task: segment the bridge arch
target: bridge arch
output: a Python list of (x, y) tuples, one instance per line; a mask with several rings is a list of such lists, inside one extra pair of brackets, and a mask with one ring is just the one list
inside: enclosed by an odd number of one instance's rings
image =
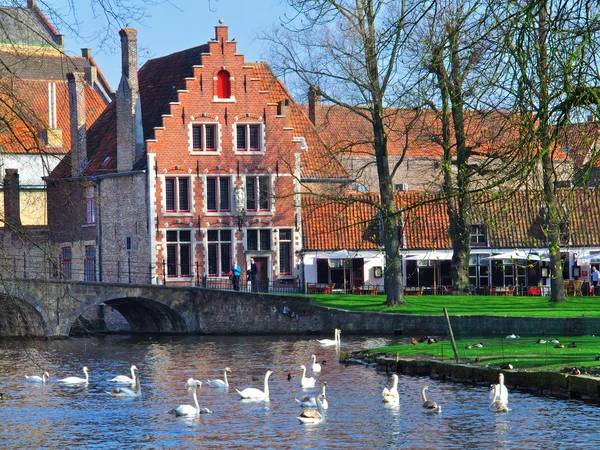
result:
[(45, 325), (46, 321), (43, 317), (40, 311), (41, 307), (30, 299), (28, 300), (13, 295), (5, 294), (0, 294), (0, 337), (46, 336), (47, 332)]

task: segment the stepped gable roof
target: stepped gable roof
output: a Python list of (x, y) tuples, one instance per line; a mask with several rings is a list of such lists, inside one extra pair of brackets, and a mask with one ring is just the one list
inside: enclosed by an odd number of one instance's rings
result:
[(321, 139), (316, 129), (303, 110), (302, 106), (294, 102), (286, 87), (273, 73), (269, 66), (265, 62), (253, 64), (253, 76), (260, 79), (261, 91), (267, 91), (269, 96), (268, 102), (276, 103), (282, 100), (290, 100), (290, 117), (289, 126), (293, 128), (294, 137), (301, 137), (305, 139), (308, 150), (301, 152), (302, 179), (348, 179), (348, 175), (345, 169), (333, 153), (327, 147)]
[(138, 72), (139, 91), (142, 105), (142, 116), (144, 132), (144, 139), (154, 139), (154, 127), (162, 126), (162, 114), (170, 113), (169, 104), (178, 100), (177, 89), (185, 89), (186, 85), (185, 77), (194, 77), (193, 66), (202, 64), (202, 53), (207, 53), (209, 49), (208, 44), (199, 46), (174, 53), (147, 61)]
[[(517, 191), (513, 193), (486, 192), (472, 197), (472, 225), (485, 225), (488, 238), (486, 249), (507, 248), (543, 248), (547, 246), (544, 232), (545, 222), (542, 191)], [(306, 250), (368, 250), (377, 248), (379, 223), (376, 208), (361, 201), (338, 202), (304, 198), (303, 205), (304, 246)], [(447, 213), (447, 201), (435, 201), (434, 195), (422, 192), (397, 192), (396, 204), (403, 209), (404, 236), (407, 249), (417, 250), (452, 249), (448, 230), (450, 223)], [(600, 197), (597, 191), (592, 189), (559, 190), (559, 202), (562, 206), (560, 221), (564, 246), (588, 246), (597, 245), (600, 228)], [(363, 198), (377, 202), (379, 196), (371, 195)]]
[[(0, 80), (1, 115), (0, 148), (3, 152), (12, 153), (56, 153), (63, 154), (68, 152), (71, 146), (70, 123), (70, 111), (67, 79), (56, 81), (56, 97), (57, 127), (62, 129), (62, 136), (63, 146), (58, 148), (47, 148), (45, 144), (48, 125), (48, 81), (42, 81), (8, 79)], [(100, 95), (86, 83), (85, 88), (86, 107), (87, 115), (86, 120), (88, 127), (96, 121), (106, 106)]]
[(2, 25), (0, 28), (0, 44), (38, 46), (43, 46), (59, 48), (62, 47), (62, 38), (57, 32), (39, 8), (35, 5), (32, 9), (28, 8), (10, 7), (6, 6), (0, 7), (0, 22)]

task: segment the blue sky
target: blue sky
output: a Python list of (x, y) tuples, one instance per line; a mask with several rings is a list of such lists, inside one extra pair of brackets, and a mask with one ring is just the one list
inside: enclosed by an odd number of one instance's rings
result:
[[(138, 29), (139, 62), (140, 66), (149, 58), (161, 56), (177, 51), (203, 44), (214, 37), (214, 27), (221, 17), (229, 28), (229, 38), (236, 38), (239, 52), (244, 54), (247, 61), (254, 61), (267, 59), (263, 43), (255, 38), (258, 33), (280, 23), (280, 18), (284, 16), (286, 9), (281, 0), (210, 0), (171, 0), (171, 4), (167, 3), (155, 6), (149, 6), (147, 10), (148, 17), (141, 24), (131, 23), (126, 26)], [(117, 35), (115, 41), (102, 43), (97, 32), (106, 26), (106, 18), (94, 18), (88, 1), (77, 0), (77, 25), (84, 38), (70, 32), (67, 27), (57, 24), (58, 32), (65, 34), (66, 53), (79, 55), (82, 47), (92, 48), (94, 58), (113, 89), (116, 90), (120, 77), (120, 56)], [(65, 8), (73, 0), (56, 0), (56, 6)], [(43, 3), (39, 1), (40, 8), (44, 9)]]

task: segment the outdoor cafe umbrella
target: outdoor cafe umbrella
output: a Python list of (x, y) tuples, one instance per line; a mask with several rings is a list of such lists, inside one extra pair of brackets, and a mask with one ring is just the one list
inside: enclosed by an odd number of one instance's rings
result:
[(433, 284), (434, 282), (433, 290), (434, 294), (437, 293), (437, 264), (441, 261), (448, 260), (452, 259), (453, 254), (453, 250), (431, 250), (433, 251), (428, 251), (423, 254), (412, 254), (405, 256), (404, 260), (428, 260), (433, 261)]
[(541, 261), (543, 258), (545, 256), (534, 252), (527, 253), (518, 250), (502, 253), (494, 254), (480, 259), (485, 260), (509, 260), (513, 263), (514, 267), (514, 279), (516, 285), (517, 283), (518, 272), (517, 269), (517, 260), (537, 261)]

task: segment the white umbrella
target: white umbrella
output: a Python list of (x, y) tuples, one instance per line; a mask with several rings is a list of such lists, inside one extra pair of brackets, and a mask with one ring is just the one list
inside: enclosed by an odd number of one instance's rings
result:
[(491, 255), (480, 259), (484, 260), (521, 260), (540, 261), (544, 256), (534, 253), (526, 253), (522, 252), (518, 251), (514, 251), (496, 254)]

